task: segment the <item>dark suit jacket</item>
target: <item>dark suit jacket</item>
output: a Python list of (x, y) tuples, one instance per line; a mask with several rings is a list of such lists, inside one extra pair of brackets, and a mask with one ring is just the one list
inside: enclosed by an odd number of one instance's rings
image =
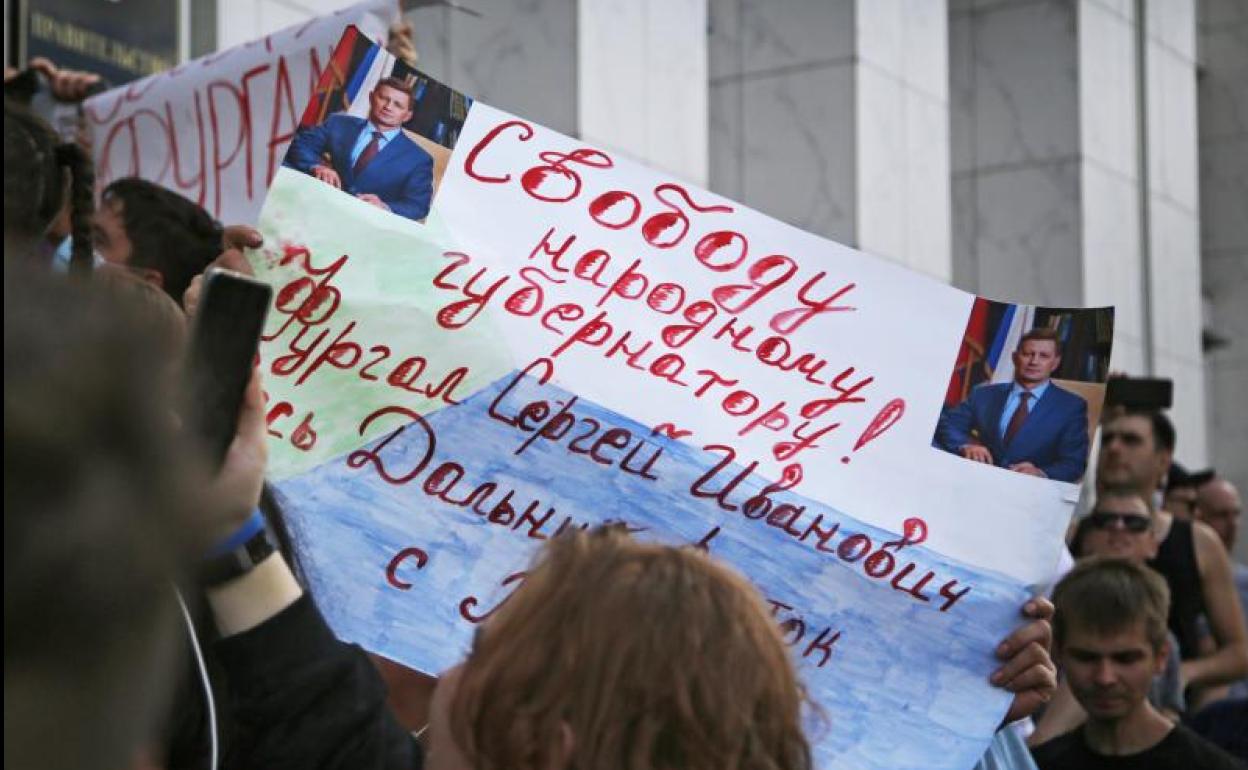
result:
[(363, 170), (358, 178), (352, 173), (351, 152), (367, 120), (344, 114), (334, 114), (319, 126), (301, 129), (296, 134), (283, 161), (284, 165), (309, 174), (314, 166), (324, 163), (323, 156), (327, 151), (342, 182), (342, 189), (350, 194), (370, 193), (378, 196), (395, 213), (410, 219), (417, 220), (427, 217), (432, 196), (433, 161), (429, 154), (400, 131)]
[(962, 447), (977, 440), (970, 434), (976, 430), (978, 442), (989, 449), (997, 466), (1005, 467), (1025, 460), (1042, 469), (1049, 478), (1076, 483), (1085, 472), (1089, 447), (1086, 403), (1083, 398), (1051, 383), (1044, 395), (1035, 403), (1022, 427), (1007, 447), (998, 426), (1013, 383), (978, 385), (962, 403), (944, 411), (937, 427), (936, 446), (959, 455)]

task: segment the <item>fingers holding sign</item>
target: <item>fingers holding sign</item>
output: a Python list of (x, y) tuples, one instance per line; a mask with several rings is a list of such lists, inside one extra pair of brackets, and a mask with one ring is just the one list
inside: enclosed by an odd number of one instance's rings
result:
[(30, 60), (29, 67), (43, 74), (54, 97), (60, 101), (73, 103), (81, 101), (91, 94), (93, 88), (102, 81), (97, 73), (59, 68), (51, 61), (43, 57), (35, 57)]
[(1032, 620), (1018, 629), (998, 646), (996, 656), (1005, 663), (989, 678), (993, 684), (1016, 694), (1005, 717), (1006, 722), (1015, 721), (1031, 714), (1052, 698), (1057, 686), (1056, 668), (1050, 656), (1052, 637), (1051, 621), (1054, 611), (1053, 604), (1043, 597), (1036, 597), (1024, 604), (1023, 615)]

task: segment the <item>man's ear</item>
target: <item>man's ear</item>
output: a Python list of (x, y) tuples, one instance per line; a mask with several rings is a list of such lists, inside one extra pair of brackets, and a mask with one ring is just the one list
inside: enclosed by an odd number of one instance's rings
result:
[(572, 766), (575, 749), (575, 736), (570, 724), (562, 719), (559, 724), (559, 743), (554, 756), (554, 766), (547, 770), (563, 770)]
[(1167, 478), (1169, 471), (1173, 461), (1173, 454), (1168, 450), (1161, 449), (1158, 453), (1158, 469), (1160, 477), (1163, 481)]
[(132, 271), (143, 281), (151, 284), (163, 290), (164, 286), (164, 281), (163, 274), (157, 270), (149, 268), (131, 268)]
[(1171, 645), (1169, 635), (1167, 636), (1158, 649), (1156, 659), (1154, 662), (1154, 676), (1159, 675), (1163, 673), (1170, 655)]

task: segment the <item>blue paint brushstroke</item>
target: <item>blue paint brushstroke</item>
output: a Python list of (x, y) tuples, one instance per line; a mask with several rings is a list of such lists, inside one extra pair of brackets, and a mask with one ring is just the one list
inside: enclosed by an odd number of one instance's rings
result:
[[(979, 759), (1009, 699), (986, 682), (996, 665), (991, 651), (1019, 621), (1019, 609), (1030, 594), (1025, 586), (1007, 577), (971, 568), (916, 545), (901, 551), (899, 565), (912, 560), (939, 575), (925, 590), (932, 600), (922, 603), (863, 573), (862, 563), (850, 564), (798, 542), (773, 527), (692, 497), (687, 490), (722, 456), (651, 433), (647, 427), (580, 398), (571, 408), (576, 414), (645, 438), (649, 447), (638, 460), (661, 448), (653, 482), (567, 451), (568, 441), (535, 440), (518, 458), (514, 453), (528, 434), (487, 416), (487, 408), (515, 378), (509, 375), (460, 404), (425, 416), (438, 439), (430, 465), (404, 487), (386, 483), (368, 466), (350, 468), (345, 455), (280, 485), (316, 599), (336, 631), (344, 638), (416, 668), (435, 673), (457, 662), (466, 650), (474, 627), (459, 616), (459, 602), (482, 586), (478, 612), (492, 607), (511, 590), (498, 587), (504, 577), (527, 566), (540, 542), (423, 493), (421, 486), (439, 463), (454, 458), (466, 472), (452, 496), (461, 499), (483, 481), (499, 484), (490, 504), (511, 488), (517, 512), (535, 500), (557, 509), (545, 530), (552, 534), (567, 515), (580, 525), (618, 519), (646, 530), (638, 536), (676, 544), (695, 543), (719, 525), (710, 553), (748, 574), (765, 596), (798, 608), (807, 627), (806, 638), (793, 648), (799, 671), (824, 718), (812, 713), (808, 722), (818, 767), (964, 769)], [(795, 494), (780, 493), (775, 500), (808, 506), (807, 520), (817, 511), (842, 525), (832, 547), (850, 533), (864, 533), (877, 544), (899, 537)], [(382, 455), (391, 474), (404, 474), (426, 450), (421, 432), (410, 426), (386, 445)], [(565, 390), (524, 377), (499, 407), (512, 416), (528, 401), (545, 399), (557, 410), (573, 397)], [(406, 562), (398, 574), (414, 588), (400, 591), (385, 582), (385, 567), (400, 549), (422, 547), (431, 557), (422, 570)], [(800, 653), (823, 626), (843, 633), (823, 669)], [(951, 578), (974, 589), (947, 612), (939, 611), (938, 585)], [(761, 490), (768, 481), (751, 475), (734, 496), (738, 502)], [(905, 518), (922, 512), (898, 512), (898, 528)], [(395, 416), (394, 430), (407, 422)]]

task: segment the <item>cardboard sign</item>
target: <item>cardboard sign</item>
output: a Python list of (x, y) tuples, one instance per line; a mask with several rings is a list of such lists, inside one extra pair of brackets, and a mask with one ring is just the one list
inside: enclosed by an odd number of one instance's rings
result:
[[(621, 521), (642, 539), (702, 547), (750, 577), (769, 602), (823, 718), (811, 718), (810, 734), (821, 768), (967, 768), (982, 754), (1010, 699), (988, 683), (995, 647), (1017, 624), (1030, 587), (1050, 578), (1071, 511), (1108, 362), (1112, 313), (992, 304), (918, 274), (813, 235), (488, 105), (472, 104), (424, 221), (390, 212), (381, 179), (424, 178), (408, 149), (384, 177), (371, 170), (389, 150), (359, 164), (389, 94), (384, 58), (359, 87), (371, 99), (366, 114), (336, 120), (337, 140), (318, 124), (305, 129), (314, 160), (279, 169), (260, 221), (267, 242), (252, 263), (278, 290), (263, 351), (270, 408), (271, 459), (318, 602), (339, 635), (415, 668), (435, 673), (461, 659), (475, 627), (520, 584), (537, 546), (566, 528)], [(1010, 382), (992, 382), (1003, 355), (1015, 369)], [(315, 169), (338, 168), (338, 190)]]

